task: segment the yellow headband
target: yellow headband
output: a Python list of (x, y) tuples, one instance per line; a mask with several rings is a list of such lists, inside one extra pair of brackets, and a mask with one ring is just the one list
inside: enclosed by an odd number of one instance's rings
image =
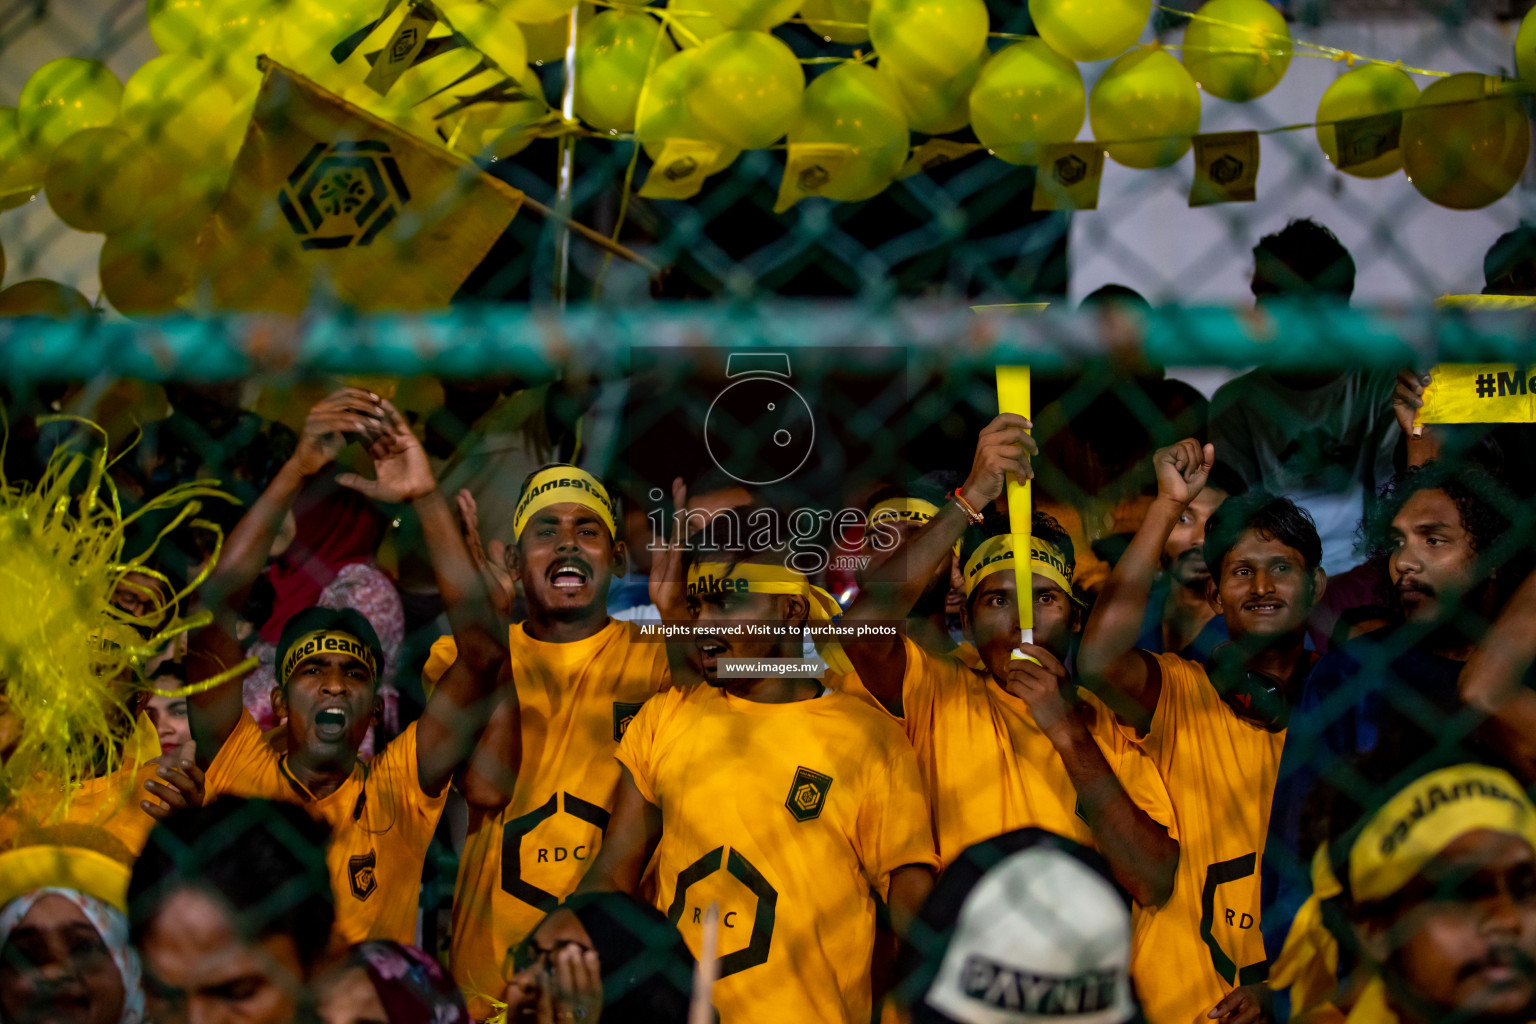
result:
[(1348, 862), (1351, 893), (1356, 902), (1375, 902), (1396, 893), (1457, 838), (1475, 830), (1490, 830), (1520, 837), (1536, 849), (1536, 809), (1517, 781), (1503, 770), (1475, 764), (1463, 764), (1432, 772), (1409, 784), (1373, 815), (1351, 847)]
[[(743, 592), (777, 595), (799, 595), (807, 599), (809, 620), (819, 622), (831, 621), (841, 615), (841, 608), (829, 592), (811, 583), (805, 575), (782, 564), (745, 562), (732, 565), (722, 562), (692, 564), (688, 573), (687, 595), (691, 597), (710, 593)], [(818, 649), (831, 670), (841, 673), (851, 673), (852, 665), (839, 643), (818, 643)]]
[(278, 677), (279, 685), (286, 685), (298, 665), (309, 658), (324, 653), (341, 653), (353, 656), (367, 665), (373, 677), (377, 680), (379, 669), (375, 654), (367, 644), (350, 633), (338, 630), (318, 630), (301, 636), (294, 642), (285, 655)]
[(89, 848), (48, 845), (35, 845), (16, 848), (0, 854), (0, 907), (18, 897), (41, 888), (63, 888), (85, 893), (126, 913), (130, 868), (125, 864), (105, 854)]
[[(979, 545), (965, 565), (965, 591), (967, 599), (973, 594), (980, 581), (993, 573), (1014, 568), (1013, 536), (1009, 533), (992, 537)], [(1071, 580), (1072, 570), (1057, 549), (1038, 538), (1031, 537), (1031, 571), (1055, 583), (1073, 602), (1078, 600), (1073, 592)]]
[(531, 517), (539, 511), (552, 505), (564, 503), (576, 503), (593, 511), (607, 526), (612, 536), (616, 534), (613, 504), (605, 488), (594, 476), (574, 466), (560, 465), (541, 470), (530, 479), (515, 508), (513, 528), (515, 541), (520, 536)]
[[(883, 522), (915, 522), (919, 524), (926, 524), (938, 514), (939, 508), (932, 503), (920, 498), (908, 497), (896, 497), (879, 502), (869, 512), (866, 519), (866, 532), (873, 530), (876, 524)], [(958, 555), (960, 551), (960, 540), (954, 543), (954, 551)]]
[(876, 523), (884, 521), (911, 521), (923, 524), (928, 522), (938, 514), (939, 508), (926, 500), (910, 497), (896, 497), (879, 502), (869, 511), (866, 522), (868, 527), (873, 527)]

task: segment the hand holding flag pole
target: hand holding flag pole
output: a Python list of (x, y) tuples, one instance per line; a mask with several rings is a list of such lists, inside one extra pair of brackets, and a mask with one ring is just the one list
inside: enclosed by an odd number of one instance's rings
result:
[[(1010, 473), (1005, 484), (1013, 548), (1016, 596), (1022, 643), (1033, 643), (1033, 618), (1031, 548), (1032, 506), (1032, 481), (1019, 479), (1017, 474)], [(999, 412), (1016, 414), (1028, 420), (1031, 416), (1031, 369), (1027, 366), (997, 366), (996, 372)], [(1015, 649), (1010, 655), (1013, 660), (1037, 661)]]

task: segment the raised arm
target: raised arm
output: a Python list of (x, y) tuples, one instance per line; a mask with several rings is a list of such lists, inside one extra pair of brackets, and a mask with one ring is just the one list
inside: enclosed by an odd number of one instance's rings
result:
[(509, 656), (500, 620), (481, 573), (475, 567), (447, 501), (438, 486), (420, 443), (393, 405), (384, 400), (385, 430), (368, 449), (377, 473), (373, 481), (350, 473), (339, 476), (337, 482), (375, 499), (391, 503), (410, 502), (419, 519), (436, 580), (454, 636), (458, 657), (436, 686), (417, 725), (418, 777), (424, 792), (439, 793), (457, 769), (468, 761), (498, 702), (512, 692), (510, 685), (497, 692)]
[(1147, 725), (1160, 697), (1161, 679), (1135, 647), (1159, 567), (1161, 551), (1183, 512), (1203, 488), (1214, 463), (1214, 446), (1187, 439), (1153, 454), (1158, 492), (1142, 523), (1102, 589), (1087, 624), (1078, 653), (1077, 670), (1091, 686), (1104, 692), (1104, 698), (1123, 721), (1141, 728)]
[[(939, 513), (888, 559), (871, 571), (861, 587), (859, 596), (845, 613), (844, 620), (905, 620), (920, 598), (934, 572), (950, 559), (955, 545), (969, 524), (969, 518), (954, 501), (946, 502)], [(1000, 414), (980, 432), (970, 472), (959, 493), (974, 508), (985, 513), (1003, 492), (1008, 472), (1027, 480), (1034, 475), (1028, 459), (1038, 451), (1033, 440), (1026, 432), (1033, 424), (1016, 414)], [(867, 690), (895, 715), (902, 715), (902, 683), (906, 670), (904, 646), (900, 637), (868, 639), (845, 643), (844, 648)]]
[[(228, 671), (244, 659), (235, 635), (238, 612), (265, 565), (283, 522), (307, 480), (327, 466), (354, 436), (372, 441), (382, 429), (384, 415), (378, 397), (360, 389), (345, 388), (327, 397), (311, 409), (295, 452), (225, 540), (218, 562), (199, 592), (204, 607), (214, 615), (214, 622), (190, 636), (186, 660), (188, 684), (196, 684)], [(242, 690), (237, 679), (188, 697), (189, 723), (199, 766), (206, 769), (238, 724), (243, 707)]]
[[(664, 622), (681, 622), (693, 620), (694, 615), (686, 600), (686, 582), (683, 567), (688, 538), (685, 533), (688, 516), (688, 492), (681, 477), (674, 479), (672, 486), (674, 517), (673, 533), (669, 543), (653, 554), (648, 591)], [(694, 648), (691, 640), (669, 640), (665, 643), (672, 687), (681, 688), (704, 683), (703, 675), (690, 655)]]
[(1086, 705), (1070, 705), (1066, 692), (1071, 682), (1066, 670), (1048, 650), (1027, 643), (1020, 648), (1039, 662), (1016, 660), (1010, 664), (1007, 689), (1027, 702), (1036, 722), (1051, 741), (1078, 794), (1078, 809), (1093, 833), (1096, 847), (1103, 853), (1117, 879), (1140, 905), (1151, 907), (1161, 906), (1171, 895), (1180, 852), (1178, 842), (1133, 801), (1110, 766), (1088, 726)]
[(1488, 717), (1482, 732), (1526, 784), (1536, 782), (1536, 694), (1524, 682), (1536, 658), (1536, 572), (1522, 583), (1473, 652), (1459, 676), (1459, 688), (1462, 701)]

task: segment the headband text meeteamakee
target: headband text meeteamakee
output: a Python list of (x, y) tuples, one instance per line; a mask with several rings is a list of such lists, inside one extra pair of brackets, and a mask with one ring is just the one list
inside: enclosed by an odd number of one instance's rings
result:
[[(1004, 534), (990, 538), (977, 547), (966, 564), (964, 572), (966, 598), (970, 597), (983, 579), (997, 572), (1014, 569), (1014, 543), (1012, 534)], [(1042, 576), (1058, 586), (1072, 600), (1079, 603), (1072, 587), (1072, 570), (1055, 547), (1036, 537), (1031, 537), (1031, 569), (1033, 574)]]
[[(866, 519), (866, 533), (874, 531), (878, 524), (888, 522), (894, 523), (909, 522), (925, 525), (938, 515), (939, 507), (930, 502), (917, 497), (893, 497), (878, 503), (869, 510)], [(958, 539), (954, 545), (955, 554), (959, 555), (961, 543)]]
[(379, 667), (373, 649), (363, 641), (350, 633), (339, 630), (318, 630), (299, 637), (286, 651), (278, 678), (280, 685), (286, 685), (301, 662), (315, 656), (327, 653), (338, 653), (352, 656), (367, 665), (374, 679), (378, 679)]
[[(742, 592), (776, 595), (799, 595), (806, 599), (808, 606), (808, 620), (814, 622), (828, 622), (838, 618), (842, 611), (835, 598), (824, 589), (811, 583), (804, 574), (781, 564), (744, 562), (733, 564), (722, 562), (702, 562), (689, 567), (686, 595), (695, 597), (708, 593)], [(818, 651), (832, 671), (843, 674), (852, 673), (853, 667), (840, 644), (829, 641), (818, 643)]]
[(608, 528), (611, 535), (615, 535), (615, 517), (612, 501), (603, 485), (594, 476), (574, 466), (560, 465), (541, 470), (530, 479), (515, 509), (513, 525), (514, 539), (519, 538), (527, 524), (537, 512), (556, 504), (574, 503), (590, 509)]

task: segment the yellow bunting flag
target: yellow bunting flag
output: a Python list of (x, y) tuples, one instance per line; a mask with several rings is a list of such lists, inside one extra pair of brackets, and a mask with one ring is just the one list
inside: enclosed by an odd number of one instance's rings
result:
[(964, 157), (980, 150), (981, 146), (975, 143), (964, 143), (942, 138), (932, 138), (922, 144), (915, 149), (907, 162), (895, 176), (895, 180), (901, 180)]
[(1433, 369), (1423, 395), (1423, 404), (1414, 420), (1416, 424), (1501, 423), (1536, 423), (1536, 368), (1504, 364), (1442, 364)]
[(1399, 150), (1403, 115), (1402, 110), (1394, 110), (1338, 121), (1333, 126), (1338, 155), (1336, 166), (1340, 171), (1370, 163), (1389, 153)]
[(688, 199), (697, 195), (722, 148), (719, 143), (684, 139), (667, 139), (660, 154), (654, 163), (639, 193), (641, 197), (653, 199)]
[(1189, 197), (1189, 206), (1194, 207), (1230, 202), (1250, 202), (1255, 200), (1260, 150), (1258, 134), (1255, 130), (1194, 135), (1195, 175)]
[(1096, 210), (1104, 163), (1104, 149), (1097, 143), (1074, 143), (1047, 145), (1039, 163), (1031, 205), (1031, 210)]
[(788, 158), (774, 210), (775, 214), (785, 212), (801, 199), (821, 194), (842, 170), (853, 156), (853, 148), (847, 144), (833, 143), (791, 143), (788, 148)]
[(425, 144), (271, 61), (264, 61), (265, 76), (254, 115), (226, 192), (198, 239), (198, 263), (208, 282), (207, 295), (217, 309), (297, 313), (323, 295), (362, 310), (416, 310), (443, 308), (517, 214), (524, 195), (440, 147)]

